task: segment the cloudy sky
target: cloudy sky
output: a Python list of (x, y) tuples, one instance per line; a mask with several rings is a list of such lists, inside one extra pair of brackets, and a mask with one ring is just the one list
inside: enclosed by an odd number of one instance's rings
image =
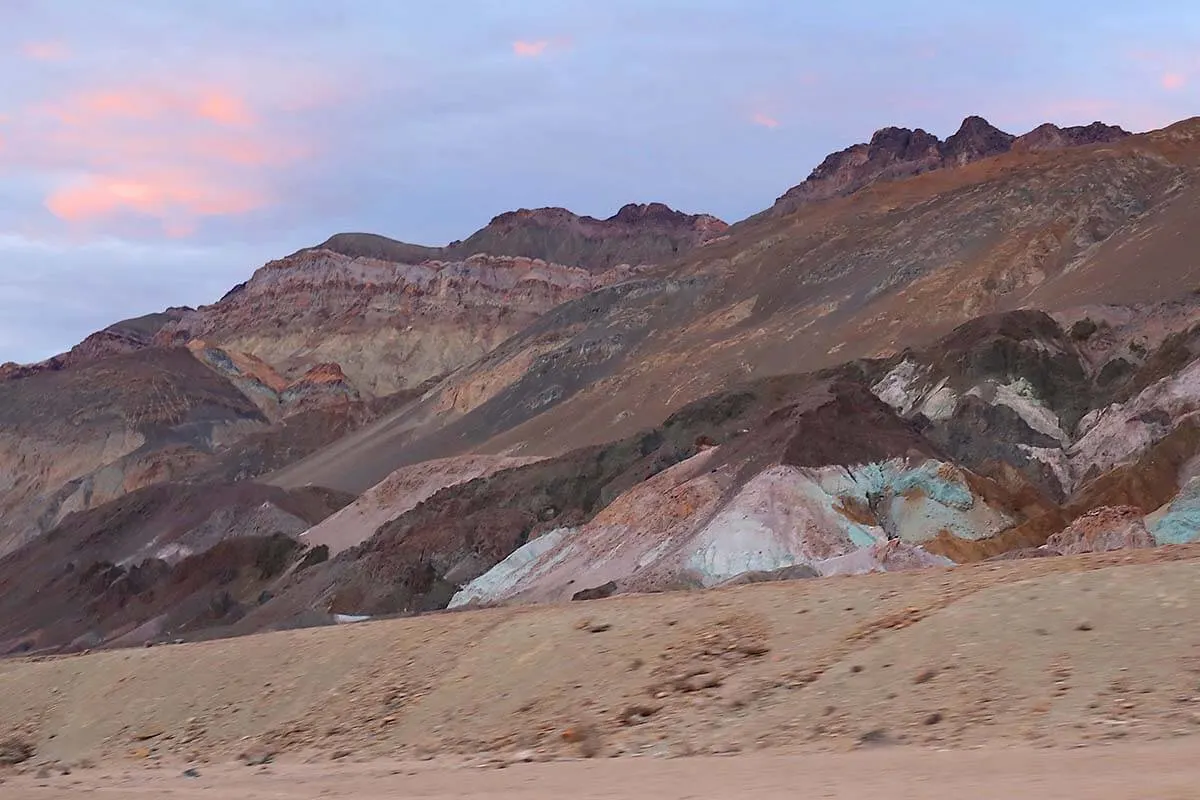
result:
[(0, 0), (0, 360), (30, 361), (50, 356), (111, 321), (172, 305), (209, 303), (263, 262), (345, 230), (366, 230), (429, 245), (464, 237), (504, 209), (553, 205), (605, 217), (625, 202), (661, 200), (683, 210), (712, 212), (732, 222), (767, 206), (831, 151), (865, 139), (884, 124), (919, 126), (944, 137), (973, 112), (1016, 134), (1045, 121), (1074, 125), (1100, 119), (1141, 131), (1196, 114), (1200, 97), (1200, 5), (1193, 0), (1063, 0), (1001, 4), (935, 0), (824, 2), (813, 0), (417, 0)]

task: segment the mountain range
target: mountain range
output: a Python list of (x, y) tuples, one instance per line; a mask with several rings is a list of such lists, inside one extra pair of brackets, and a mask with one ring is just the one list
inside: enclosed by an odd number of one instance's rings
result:
[(170, 309), (108, 326), (65, 353), (38, 364), (0, 366), (0, 652), (50, 652), (232, 634), (495, 603), (572, 601), (616, 593), (706, 588), (740, 581), (821, 576), (1193, 541), (1200, 530), (1200, 260), (1200, 118), (1137, 136), (1101, 123), (1064, 129), (1048, 124), (1018, 137), (971, 116), (944, 142), (920, 129), (886, 128), (827, 159), (762, 212), (735, 224), (653, 203), (627, 205), (605, 220), (551, 208), (506, 212), (464, 240), (432, 248), (347, 232), (267, 264), (211, 306)]

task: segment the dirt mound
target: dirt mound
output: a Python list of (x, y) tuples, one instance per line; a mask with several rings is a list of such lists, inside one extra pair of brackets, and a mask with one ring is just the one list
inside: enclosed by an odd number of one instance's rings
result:
[[(540, 758), (577, 756), (585, 739), (598, 755), (723, 753), (764, 748), (845, 749), (876, 742), (965, 749), (982, 744), (1055, 746), (1155, 739), (1200, 733), (1192, 706), (1194, 648), (1200, 621), (1178, 609), (1200, 602), (1195, 546), (996, 563), (943, 570), (758, 584), (712, 591), (619, 597), (558, 606), (484, 610), (45, 660), (6, 660), (0, 720), (29, 733), (41, 759), (188, 759), (203, 772), (205, 760), (226, 761), (255, 743), (289, 759), (349, 753), (356, 759), (533, 751)], [(1105, 599), (1104, 614), (1096, 615), (1098, 596)]]

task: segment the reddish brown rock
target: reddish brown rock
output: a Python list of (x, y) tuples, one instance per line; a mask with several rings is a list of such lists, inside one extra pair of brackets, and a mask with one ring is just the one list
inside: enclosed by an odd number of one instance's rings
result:
[(1093, 510), (1079, 517), (1062, 532), (1052, 535), (1047, 542), (1048, 549), (1067, 555), (1135, 548), (1155, 547), (1154, 537), (1147, 530), (1144, 523), (1144, 512), (1133, 506), (1104, 506)]
[(314, 366), (285, 388), (280, 395), (281, 402), (289, 411), (333, 405), (347, 405), (360, 399), (357, 391), (351, 384), (338, 364), (326, 362)]
[(214, 304), (189, 311), (156, 334), (157, 345), (183, 344), (198, 339), (227, 353), (245, 353), (268, 365), (289, 383), (301, 380), (307, 371), (321, 364), (336, 364), (355, 391), (376, 397), (411, 387), (478, 358), (553, 307), (628, 275), (618, 269), (601, 275), (528, 258), (479, 256), (456, 262), (428, 261), (416, 264), (353, 257), (325, 249), (304, 251), (261, 267), (251, 279)]
[(1101, 142), (1114, 142), (1131, 135), (1119, 127), (1096, 122), (1089, 125), (1063, 128), (1047, 123), (1020, 137), (1016, 137), (997, 128), (980, 116), (968, 116), (955, 133), (943, 141), (923, 130), (892, 127), (880, 129), (867, 144), (857, 144), (828, 156), (803, 183), (790, 189), (777, 200), (769, 214), (776, 216), (790, 212), (807, 203), (847, 195), (880, 181), (891, 181), (935, 170), (958, 167), (1012, 150), (1035, 151), (1081, 146)]
[(1009, 151), (1016, 137), (993, 126), (986, 120), (978, 116), (970, 116), (965, 119), (956, 133), (946, 139), (940, 148), (942, 166), (949, 167), (961, 166), (971, 162)]
[(803, 183), (791, 189), (776, 201), (774, 209), (778, 211), (797, 207), (805, 203), (850, 194), (876, 181), (897, 179), (940, 168), (942, 160), (938, 138), (920, 129), (913, 130), (895, 127), (887, 127), (875, 132), (868, 144), (857, 144), (828, 156), (813, 171)]
[(1113, 126), (1097, 121), (1085, 126), (1075, 126), (1061, 128), (1051, 123), (1046, 123), (1017, 138), (1012, 145), (1013, 151), (1032, 151), (1051, 150), (1084, 145), (1115, 142), (1128, 137), (1130, 133), (1118, 126)]
[(577, 215), (564, 208), (552, 207), (511, 211), (495, 216), (489, 224), (466, 239), (438, 248), (421, 247), (368, 234), (337, 234), (318, 247), (354, 257), (370, 257), (413, 263), (430, 260), (457, 261), (482, 253), (497, 256), (523, 257), (580, 267), (596, 274), (623, 264), (634, 266), (659, 263), (675, 257), (725, 233), (728, 224), (708, 214), (685, 214), (660, 203), (636, 204), (631, 202), (606, 219)]
[(54, 526), (70, 513), (101, 503), (147, 484), (179, 477), (213, 450), (268, 424), (262, 412), (232, 384), (196, 360), (185, 348), (151, 348), (104, 359), (75, 369), (42, 372), (22, 379), (0, 383), (0, 555)]
[(161, 484), (134, 491), (109, 503), (72, 515), (36, 544), (0, 558), (0, 654), (110, 644), (128, 645), (232, 622), (259, 602), (261, 591), (301, 554), (298, 534), (348, 503), (352, 497), (316, 488), (289, 491), (248, 482), (235, 484)]

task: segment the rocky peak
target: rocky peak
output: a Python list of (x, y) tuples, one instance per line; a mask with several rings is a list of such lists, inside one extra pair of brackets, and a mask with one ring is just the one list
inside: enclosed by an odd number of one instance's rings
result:
[(662, 203), (627, 204), (606, 220), (578, 215), (562, 207), (522, 208), (497, 215), (484, 227), (465, 239), (439, 248), (422, 247), (367, 234), (338, 234), (312, 250), (326, 250), (356, 258), (367, 257), (412, 264), (434, 261), (461, 261), (478, 254), (505, 257), (529, 258), (584, 269), (594, 273), (603, 272), (623, 264), (639, 266), (661, 263), (725, 233), (728, 225), (714, 216), (679, 212)]
[[(485, 228), (472, 236), (477, 236), (485, 230), (490, 229), (511, 229), (525, 225), (554, 226), (568, 224), (577, 221), (579, 217), (567, 209), (560, 207), (544, 207), (534, 209), (522, 208), (495, 215)], [(449, 247), (461, 246), (464, 242), (460, 241), (450, 245)]]
[(490, 229), (510, 231), (522, 226), (551, 227), (571, 227), (580, 226), (600, 232), (607, 231), (614, 233), (630, 228), (675, 229), (683, 231), (704, 229), (715, 226), (723, 228), (728, 226), (715, 217), (705, 214), (689, 214), (678, 211), (661, 202), (629, 203), (623, 206), (613, 215), (605, 219), (576, 214), (567, 209), (559, 207), (546, 207), (534, 209), (524, 208), (503, 213), (493, 218), (488, 226), (463, 242), (451, 243), (450, 248), (461, 247)]
[(710, 215), (681, 213), (662, 203), (631, 204), (624, 206), (608, 219), (580, 216), (561, 208), (522, 209), (498, 216), (487, 226), (451, 249), (460, 258), (479, 253), (537, 258), (556, 263), (584, 268), (592, 272), (604, 271), (623, 264), (636, 266), (661, 263), (724, 233), (728, 224)]
[(658, 223), (681, 224), (686, 223), (691, 217), (675, 210), (662, 203), (655, 202), (644, 204), (630, 203), (621, 207), (608, 221), (626, 224), (637, 224), (652, 221)]
[(1120, 127), (1109, 125), (1098, 121), (1085, 126), (1077, 126), (1062, 128), (1051, 123), (1046, 123), (1019, 137), (1013, 142), (1012, 149), (1032, 152), (1093, 144), (1114, 142), (1132, 135)]
[(808, 203), (851, 194), (876, 182), (899, 179), (933, 170), (958, 167), (1016, 149), (1029, 150), (1044, 150), (1115, 141), (1131, 135), (1119, 127), (1096, 122), (1086, 126), (1063, 128), (1047, 123), (1019, 138), (999, 129), (980, 116), (974, 115), (965, 118), (956, 132), (943, 141), (921, 129), (886, 127), (876, 131), (868, 143), (860, 143), (829, 155), (812, 171), (806, 180), (783, 194), (766, 214), (776, 216), (789, 213)]
[(875, 132), (868, 144), (858, 144), (829, 155), (814, 169), (805, 182), (791, 189), (777, 201), (776, 207), (796, 208), (806, 203), (850, 194), (878, 180), (900, 178), (937, 168), (941, 165), (940, 139), (920, 129), (913, 130), (897, 127), (885, 127)]
[(897, 127), (885, 127), (874, 133), (868, 146), (871, 150), (881, 154), (889, 154), (898, 159), (910, 160), (929, 156), (937, 152), (939, 141), (936, 137), (919, 128), (915, 130)]
[(979, 116), (968, 116), (963, 122), (957, 132), (948, 138), (941, 146), (941, 151), (944, 162), (943, 166), (959, 166), (1008, 151), (1016, 137), (993, 126), (985, 119)]
[(15, 379), (26, 377), (37, 372), (36, 365), (27, 365), (14, 362), (5, 362), (0, 364), (0, 382)]
[(688, 214), (675, 210), (660, 202), (653, 202), (644, 204), (629, 203), (619, 209), (617, 213), (608, 218), (605, 222), (633, 226), (650, 225), (663, 227), (692, 228), (703, 221), (717, 220), (710, 215)]
[(478, 254), (528, 258), (601, 272), (623, 264), (638, 266), (659, 263), (723, 234), (729, 226), (714, 216), (679, 212), (662, 203), (626, 204), (608, 219), (580, 216), (562, 207), (522, 208), (497, 215), (487, 225), (464, 240), (457, 240), (444, 247), (425, 247), (395, 241), (374, 234), (338, 234), (311, 250), (326, 250), (355, 258), (366, 257), (403, 263), (418, 264), (431, 261), (461, 261)]

